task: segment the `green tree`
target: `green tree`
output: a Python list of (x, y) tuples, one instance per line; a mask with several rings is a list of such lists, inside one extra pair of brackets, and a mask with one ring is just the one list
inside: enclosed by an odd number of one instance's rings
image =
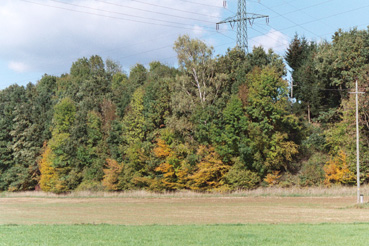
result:
[(79, 181), (81, 174), (76, 174), (76, 172), (73, 160), (76, 150), (71, 138), (71, 129), (75, 120), (76, 110), (75, 103), (69, 98), (64, 98), (54, 107), (53, 126), (52, 137), (48, 144), (53, 154), (53, 158), (50, 160), (52, 168), (54, 168), (56, 177), (51, 179), (56, 180), (51, 190), (55, 192), (63, 192), (75, 188)]
[(246, 112), (250, 122), (248, 125), (250, 141), (254, 152), (252, 168), (262, 174), (272, 170), (278, 170), (283, 169), (287, 171), (293, 156), (298, 153), (298, 145), (292, 139), (293, 132), (298, 131), (298, 122), (296, 118), (288, 112), (288, 108), (287, 83), (279, 77), (277, 73), (272, 68), (266, 68), (262, 70), (256, 69), (248, 75), (249, 90), (246, 108)]
[(216, 149), (219, 154), (223, 157), (223, 162), (230, 163), (232, 158), (239, 157), (242, 152), (244, 153), (247, 148), (249, 139), (247, 135), (247, 131), (249, 122), (243, 109), (243, 105), (240, 99), (237, 95), (234, 95), (229, 101), (226, 107), (223, 111), (222, 117), (219, 126), (213, 125), (211, 133), (214, 139), (213, 140), (216, 144)]
[(13, 129), (14, 125), (14, 120), (16, 117), (16, 110), (17, 106), (23, 104), (27, 101), (25, 88), (17, 85), (13, 85), (0, 92), (0, 151), (1, 155), (0, 160), (0, 190), (7, 190), (12, 182), (14, 182), (14, 178), (17, 175), (15, 165), (12, 146), (13, 140), (11, 133)]
[(293, 69), (292, 76), (294, 86), (293, 89), (293, 95), (296, 100), (294, 107), (296, 113), (306, 115), (309, 122), (311, 122), (311, 118), (315, 118), (318, 117), (321, 111), (327, 110), (327, 102), (333, 97), (327, 93), (332, 94), (332, 90), (328, 92), (325, 90), (327, 85), (318, 79), (314, 59), (318, 51), (318, 45), (313, 42), (308, 42), (305, 37), (298, 37), (296, 34), (293, 40), (292, 40), (288, 49), (287, 50), (285, 58), (289, 66)]
[(144, 140), (145, 136), (145, 128), (144, 130), (145, 123), (145, 119), (143, 113), (144, 107), (143, 103), (144, 91), (142, 87), (139, 87), (134, 93), (126, 115), (123, 120), (123, 126), (124, 138), (128, 145), (136, 143)]
[[(209, 116), (204, 119), (200, 112), (210, 112), (206, 108), (217, 103), (221, 97), (223, 92), (223, 86), (227, 79), (226, 75), (221, 73), (217, 73), (216, 68), (216, 60), (212, 58), (213, 49), (209, 47), (202, 41), (195, 39), (191, 39), (186, 35), (179, 37), (174, 45), (174, 49), (177, 53), (180, 75), (176, 77), (172, 95), (172, 108), (173, 116), (168, 121), (168, 126), (176, 130), (182, 135), (189, 139), (193, 139), (195, 132), (195, 126), (200, 121), (204, 127), (210, 123), (206, 120)], [(214, 118), (214, 115), (210, 115), (210, 118)]]

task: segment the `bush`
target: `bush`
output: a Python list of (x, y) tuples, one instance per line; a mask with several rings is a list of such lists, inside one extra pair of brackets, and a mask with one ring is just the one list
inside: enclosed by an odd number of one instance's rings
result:
[(225, 176), (225, 180), (228, 185), (233, 189), (253, 189), (257, 187), (261, 180), (257, 173), (251, 171), (246, 169), (242, 163), (237, 159), (234, 164), (230, 169), (228, 173)]
[(325, 173), (323, 169), (323, 167), (327, 161), (328, 160), (328, 156), (324, 154), (320, 153), (314, 153), (309, 159), (309, 160), (303, 162), (299, 176), (301, 186), (317, 186), (323, 184), (325, 177)]
[(280, 180), (280, 179), (282, 175), (278, 174), (281, 172), (279, 171), (272, 171), (272, 173), (267, 174), (265, 178), (264, 177), (264, 182), (265, 182), (270, 186), (274, 186), (279, 184)]
[(328, 161), (324, 167), (325, 175), (325, 184), (328, 185), (339, 183), (340, 184), (354, 184), (356, 180), (355, 181), (355, 176), (353, 172), (349, 170), (349, 165), (347, 160), (347, 156), (345, 152), (341, 150), (338, 154), (338, 155)]
[(74, 190), (77, 191), (90, 191), (94, 192), (101, 191), (105, 191), (105, 187), (100, 183), (102, 182), (92, 181), (84, 181)]
[(282, 188), (287, 188), (292, 187), (298, 184), (299, 183), (299, 179), (298, 176), (292, 174), (288, 172), (284, 172), (286, 173), (283, 173), (281, 179), (280, 177), (278, 186)]

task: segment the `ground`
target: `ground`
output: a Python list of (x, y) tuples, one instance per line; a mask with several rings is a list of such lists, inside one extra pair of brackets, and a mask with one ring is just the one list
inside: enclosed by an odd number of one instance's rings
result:
[[(157, 246), (174, 245), (180, 246), (199, 245), (219, 246), (228, 245), (269, 245), (304, 246), (317, 245), (321, 246), (340, 245), (344, 246), (351, 245), (365, 246), (369, 240), (369, 204), (356, 205), (355, 188), (339, 187), (338, 188), (286, 189), (266, 189), (228, 194), (173, 193), (155, 194), (144, 192), (112, 193), (77, 193), (58, 195), (39, 192), (21, 193), (0, 193), (0, 245), (25, 245), (29, 246), (50, 245), (153, 245)], [(369, 189), (365, 187), (362, 192), (368, 195)]]
[(369, 222), (369, 209), (355, 207), (356, 197), (342, 197), (225, 197), (153, 197), (133, 198), (129, 197), (93, 198), (51, 197), (6, 197), (0, 198), (0, 224), (30, 225), (35, 224), (92, 224), (137, 225), (180, 225), (229, 224), (268, 224), (285, 223), (289, 224), (302, 223), (316, 224), (323, 223), (346, 223)]

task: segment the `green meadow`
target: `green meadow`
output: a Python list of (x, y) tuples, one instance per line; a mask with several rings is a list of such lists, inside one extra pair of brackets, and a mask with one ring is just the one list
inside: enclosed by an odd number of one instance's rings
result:
[(345, 246), (352, 245), (367, 245), (369, 238), (369, 224), (280, 224), (212, 225), (172, 225), (168, 226), (162, 225), (128, 226), (120, 225), (89, 225), (4, 225), (0, 226), (0, 245), (104, 245), (178, 245), (272, 245), (304, 245), (308, 246), (315, 245), (341, 245)]

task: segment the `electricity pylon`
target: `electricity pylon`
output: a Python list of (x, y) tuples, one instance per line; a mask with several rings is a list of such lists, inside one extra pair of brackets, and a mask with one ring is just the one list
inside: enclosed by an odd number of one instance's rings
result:
[[(269, 16), (251, 13), (247, 13), (246, 8), (246, 0), (238, 0), (238, 8), (236, 16), (230, 17), (224, 20), (217, 23), (216, 24), (217, 30), (219, 29), (219, 25), (222, 24), (226, 23), (230, 23), (231, 27), (233, 28), (236, 22), (237, 24), (237, 46), (245, 50), (246, 53), (248, 53), (248, 38), (247, 29), (248, 21), (251, 27), (255, 19), (265, 18), (268, 24), (269, 20)], [(223, 6), (225, 6), (225, 2), (223, 2)]]

